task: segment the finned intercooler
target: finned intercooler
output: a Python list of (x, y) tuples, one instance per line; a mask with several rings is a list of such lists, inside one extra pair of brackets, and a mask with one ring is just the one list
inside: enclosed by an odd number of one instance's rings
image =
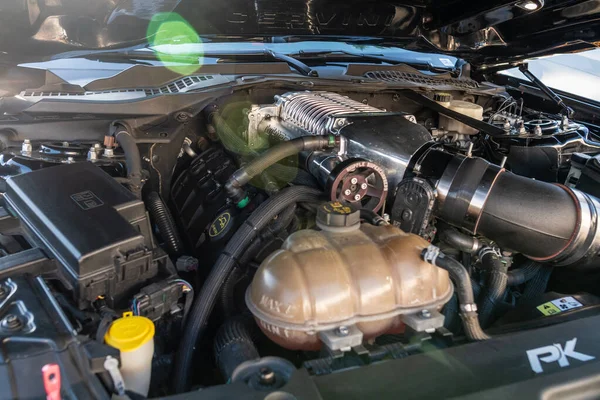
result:
[[(276, 97), (273, 105), (254, 105), (249, 113), (248, 139), (250, 143), (266, 139), (271, 143), (309, 135), (342, 135), (346, 140), (346, 147), (341, 154), (314, 153), (306, 157), (306, 166), (324, 185), (340, 161), (351, 159), (367, 160), (376, 164), (383, 170), (392, 189), (400, 182), (413, 156), (424, 146), (431, 142), (432, 138), (427, 129), (416, 123), (415, 117), (407, 113), (391, 112), (367, 105), (340, 94), (320, 91), (290, 92)], [(357, 196), (362, 194), (352, 192), (352, 197)]]

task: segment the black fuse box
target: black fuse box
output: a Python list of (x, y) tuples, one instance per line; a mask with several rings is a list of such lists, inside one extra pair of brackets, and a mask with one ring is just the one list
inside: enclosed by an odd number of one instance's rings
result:
[(73, 293), (79, 307), (84, 307), (102, 295), (111, 306), (141, 286), (144, 280), (154, 277), (158, 272), (160, 263), (167, 262), (164, 253), (154, 250), (150, 225), (143, 202), (102, 170), (90, 163), (77, 163), (48, 168), (8, 178), (5, 198), (7, 206), (22, 222), (31, 239), (46, 249), (60, 263), (59, 278)]

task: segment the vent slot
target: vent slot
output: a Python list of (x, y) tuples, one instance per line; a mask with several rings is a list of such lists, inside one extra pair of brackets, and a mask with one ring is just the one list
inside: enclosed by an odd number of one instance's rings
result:
[(445, 78), (435, 77), (420, 74), (405, 72), (387, 70), (389, 71), (370, 71), (364, 74), (364, 77), (375, 80), (393, 83), (411, 83), (423, 86), (433, 87), (450, 86), (462, 89), (475, 89), (479, 87), (479, 84), (475, 81), (468, 79)]
[(144, 96), (149, 96), (161, 94), (167, 94), (183, 92), (189, 87), (204, 81), (212, 80), (215, 78), (210, 75), (201, 75), (197, 76), (191, 76), (185, 77), (158, 88), (134, 89), (117, 89), (101, 91), (90, 91), (83, 93), (54, 92), (40, 91), (25, 91), (21, 93), (21, 96), (26, 97), (64, 97), (87, 96), (92, 96), (123, 93), (143, 95)]

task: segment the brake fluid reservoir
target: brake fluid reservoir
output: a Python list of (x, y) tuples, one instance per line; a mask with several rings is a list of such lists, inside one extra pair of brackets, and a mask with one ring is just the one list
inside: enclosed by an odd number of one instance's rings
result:
[(121, 366), (120, 370), (123, 376), (126, 389), (133, 391), (146, 397), (149, 390), (151, 374), (152, 360), (154, 352), (154, 337), (155, 329), (154, 324), (150, 319), (140, 316), (135, 316), (130, 312), (125, 312), (122, 317), (116, 320), (112, 323), (105, 336), (105, 342), (109, 345), (120, 350), (121, 358)]
[[(483, 107), (480, 106), (471, 102), (456, 100), (452, 100), (452, 95), (445, 93), (436, 93), (433, 99), (441, 105), (451, 110), (478, 120), (483, 120)], [(478, 130), (446, 116), (440, 114), (439, 119), (439, 128), (449, 131), (465, 135), (473, 135), (478, 133)]]
[(318, 207), (317, 224), (322, 230), (301, 230), (290, 235), (279, 250), (270, 255), (260, 266), (246, 294), (246, 303), (266, 335), (281, 346), (291, 349), (311, 350), (319, 348), (323, 332), (348, 327), (357, 328), (365, 338), (372, 338), (401, 327), (404, 318), (424, 310), (438, 310), (451, 296), (454, 291), (447, 272), (423, 261), (419, 255), (429, 243), (419, 236), (405, 233), (393, 226), (376, 226), (360, 223), (360, 214), (339, 203), (331, 202)]

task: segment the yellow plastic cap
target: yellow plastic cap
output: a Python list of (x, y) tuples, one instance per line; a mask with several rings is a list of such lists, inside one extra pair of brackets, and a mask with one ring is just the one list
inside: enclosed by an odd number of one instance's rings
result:
[(153, 322), (148, 318), (141, 316), (135, 316), (130, 312), (125, 312), (122, 317), (116, 320), (112, 323), (104, 338), (107, 344), (122, 351), (132, 351), (137, 349), (149, 341), (153, 339), (155, 332), (155, 327)]

